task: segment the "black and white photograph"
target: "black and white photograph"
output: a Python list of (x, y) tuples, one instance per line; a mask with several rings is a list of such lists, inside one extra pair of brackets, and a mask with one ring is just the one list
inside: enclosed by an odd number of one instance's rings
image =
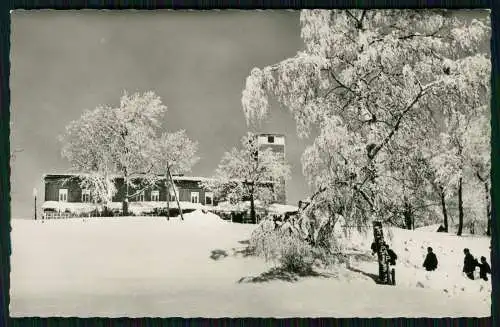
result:
[(277, 317), (363, 317), (489, 317), (491, 313), (491, 67), (489, 10), (422, 9), (200, 10), (17, 10), (11, 11), (10, 86), (11, 246), (10, 317)]

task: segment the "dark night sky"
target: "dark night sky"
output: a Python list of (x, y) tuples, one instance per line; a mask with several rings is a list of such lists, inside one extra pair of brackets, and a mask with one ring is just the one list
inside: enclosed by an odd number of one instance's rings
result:
[[(117, 105), (124, 90), (131, 92), (154, 90), (169, 108), (165, 118), (165, 126), (172, 131), (184, 128), (191, 138), (198, 141), (200, 161), (193, 169), (193, 174), (208, 176), (213, 173), (223, 153), (236, 145), (247, 130), (240, 100), (246, 77), (252, 68), (272, 64), (294, 55), (303, 45), (300, 36), (299, 13), (288, 11), (230, 11), (182, 12), (160, 11), (153, 12), (95, 11), (14, 11), (12, 16), (11, 61), (11, 149), (20, 148), (24, 151), (17, 154), (12, 165), (12, 218), (31, 218), (33, 214), (33, 187), (39, 188), (39, 199), (43, 199), (42, 174), (66, 171), (70, 165), (60, 156), (60, 144), (57, 139), (69, 122), (79, 117), (85, 109), (90, 109), (102, 104)], [(273, 110), (270, 120), (262, 126), (261, 131), (283, 133), (287, 136), (287, 157), (293, 168), (293, 176), (287, 187), (289, 203), (296, 203), (308, 190), (301, 173), (300, 156), (309, 140), (299, 140), (296, 136), (295, 123), (285, 110)]]

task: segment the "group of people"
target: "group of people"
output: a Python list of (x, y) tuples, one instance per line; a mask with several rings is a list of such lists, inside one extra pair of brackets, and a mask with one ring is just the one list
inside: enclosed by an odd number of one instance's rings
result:
[[(481, 256), (480, 261), (482, 262), (478, 262), (476, 258), (471, 254), (469, 249), (467, 247), (463, 250), (465, 255), (464, 262), (463, 271), (468, 278), (474, 280), (474, 271), (476, 270), (476, 266), (480, 268), (480, 278), (488, 282), (487, 274), (491, 274), (491, 268), (484, 256)], [(431, 247), (428, 247), (428, 252), (424, 261), (423, 266), (427, 271), (432, 271), (436, 270), (438, 265), (438, 261), (436, 256)]]

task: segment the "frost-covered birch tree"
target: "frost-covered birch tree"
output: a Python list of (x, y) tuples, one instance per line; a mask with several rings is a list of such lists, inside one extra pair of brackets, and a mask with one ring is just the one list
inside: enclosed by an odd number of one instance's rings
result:
[[(482, 67), (488, 61), (486, 55), (477, 55), (478, 45), (488, 36), (489, 26), (480, 20), (465, 21), (453, 16), (448, 10), (305, 10), (301, 12), (301, 35), (306, 48), (293, 57), (263, 68), (254, 68), (247, 78), (242, 97), (243, 109), (249, 125), (265, 119), (269, 111), (269, 96), (274, 97), (291, 112), (296, 122), (298, 134), (306, 138), (312, 128), (319, 128), (319, 135), (303, 155), (304, 173), (313, 190), (312, 205), (326, 201), (335, 194), (342, 193), (345, 199), (335, 210), (343, 211), (345, 216), (360, 224), (373, 219), (384, 219), (388, 214), (384, 209), (400, 188), (384, 189), (385, 176), (394, 173), (390, 163), (402, 158), (403, 153), (414, 152), (419, 146), (418, 140), (429, 135), (430, 122), (435, 120), (433, 109), (440, 108), (436, 104), (451, 91), (462, 99), (480, 100), (477, 81), (483, 81), (484, 70), (461, 69), (465, 63)], [(402, 172), (407, 167), (399, 167)], [(393, 185), (402, 185), (394, 181)]]
[[(457, 86), (449, 90), (441, 97), (437, 97), (437, 103), (443, 110), (444, 118), (443, 122), (444, 127), (440, 139), (440, 152), (433, 158), (433, 162), (436, 167), (438, 180), (448, 184), (448, 187), (455, 186), (457, 190), (459, 223), (457, 234), (461, 236), (464, 222), (464, 194), (465, 172), (470, 166), (472, 161), (479, 160), (477, 168), (484, 174), (484, 169), (479, 158), (490, 155), (487, 147), (471, 146), (480, 139), (480, 134), (476, 135), (470, 131), (481, 126), (477, 125), (480, 120), (486, 118), (489, 110), (489, 104), (490, 90), (489, 86), (490, 72), (490, 62), (484, 55), (471, 56), (450, 64), (452, 70), (460, 70), (461, 74), (456, 81)], [(475, 127), (472, 123), (477, 122)]]
[(273, 201), (275, 197), (275, 191), (273, 187), (269, 187), (270, 184), (277, 182), (283, 179), (288, 179), (290, 175), (290, 167), (279, 153), (275, 153), (270, 149), (260, 150), (256, 135), (252, 133), (248, 133), (241, 140), (242, 147), (240, 149), (234, 148), (230, 151), (224, 154), (218, 167), (212, 179), (205, 183), (205, 187), (213, 191), (216, 198), (225, 198), (232, 202), (242, 201), (244, 199), (249, 199), (250, 203), (250, 213), (252, 221), (256, 221), (255, 204), (255, 200), (259, 200), (265, 203), (269, 203)]
[[(154, 172), (159, 175), (164, 175), (167, 192), (167, 197), (170, 193), (170, 190), (173, 189), (175, 196), (182, 220), (182, 211), (180, 207), (178, 196), (173, 183), (172, 174), (183, 174), (190, 171), (194, 165), (198, 162), (199, 158), (196, 154), (198, 146), (197, 142), (193, 141), (189, 138), (184, 130), (171, 133), (162, 133), (160, 137), (151, 142), (151, 151), (149, 155)], [(169, 210), (169, 199), (167, 198), (167, 215)]]
[[(125, 196), (122, 207), (123, 214), (127, 216), (128, 210), (128, 203), (130, 199), (157, 182), (158, 176), (154, 170), (154, 164), (151, 163), (149, 153), (152, 141), (156, 136), (161, 123), (160, 119), (166, 111), (167, 107), (163, 105), (161, 99), (153, 92), (149, 91), (142, 94), (136, 93), (129, 96), (126, 92), (121, 98), (120, 105), (115, 111), (116, 120), (115, 125), (116, 130), (113, 154), (114, 152), (117, 167), (124, 179), (125, 189)], [(138, 188), (142, 188), (140, 190), (131, 194), (130, 188)], [(139, 179), (140, 185), (136, 184)]]
[(72, 169), (77, 175), (80, 181), (82, 188), (89, 189), (91, 193), (91, 197), (97, 202), (103, 203), (106, 207), (108, 203), (112, 201), (112, 196), (117, 192), (113, 180), (113, 174), (116, 173), (116, 166), (112, 144), (115, 133), (113, 127), (114, 117), (113, 108), (100, 106), (92, 110), (85, 111), (79, 119), (71, 122), (66, 127), (65, 134), (60, 137), (62, 144), (62, 156), (68, 160)]
[[(464, 202), (468, 203), (469, 208), (482, 204), (484, 208), (484, 216), (487, 226), (486, 234), (491, 233), (489, 229), (491, 216), (489, 193), (490, 193), (490, 167), (489, 120), (485, 110), (481, 110), (473, 116), (470, 111), (467, 115), (455, 111), (446, 121), (447, 132), (441, 134), (441, 144), (438, 154), (431, 160), (436, 172), (436, 181), (448, 188), (456, 190), (459, 220), (457, 235), (461, 235), (465, 218)], [(465, 199), (464, 184), (469, 184), (469, 191), (467, 195), (470, 199)], [(478, 212), (477, 208), (468, 214), (476, 216), (469, 220), (475, 221)], [(475, 187), (478, 181), (480, 184), (480, 188)]]
[(424, 177), (428, 181), (438, 200), (442, 217), (442, 225), (444, 229), (443, 232), (448, 232), (449, 228), (449, 221), (450, 215), (447, 202), (456, 192), (456, 188), (449, 184), (449, 180), (444, 179), (440, 170), (440, 165), (435, 165), (435, 157), (440, 156), (443, 150), (440, 138), (440, 136), (429, 138), (429, 142), (427, 142), (427, 146), (423, 149), (424, 163), (425, 167), (423, 173)]
[(489, 115), (486, 113), (478, 117), (470, 122), (470, 127), (467, 131), (465, 137), (466, 141), (465, 146), (465, 151), (467, 155), (467, 160), (472, 170), (474, 175), (483, 186), (484, 203), (487, 226), (486, 234), (491, 237), (491, 202), (490, 195), (491, 183), (490, 179), (491, 171), (491, 147), (490, 140), (491, 136)]
[[(132, 95), (125, 93), (121, 98), (119, 107), (100, 107), (84, 113), (81, 118), (70, 123), (66, 128), (66, 132), (61, 138), (63, 145), (62, 153), (69, 161), (76, 171), (86, 173), (82, 175), (84, 182), (88, 186), (92, 186), (99, 199), (109, 201), (116, 191), (110, 178), (112, 173), (116, 173), (124, 177), (125, 196), (122, 206), (123, 214), (127, 216), (129, 199), (137, 195), (141, 190), (132, 194), (129, 188), (148, 187), (154, 184), (158, 179), (149, 155), (152, 141), (157, 135), (160, 124), (160, 119), (166, 110), (159, 97), (153, 92), (146, 92), (142, 94), (136, 93)], [(139, 179), (141, 186), (137, 183)]]

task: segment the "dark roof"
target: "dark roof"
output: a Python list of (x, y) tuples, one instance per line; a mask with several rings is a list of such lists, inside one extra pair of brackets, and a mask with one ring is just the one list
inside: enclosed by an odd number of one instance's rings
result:
[(261, 136), (270, 136), (285, 137), (285, 135), (284, 134), (274, 133), (260, 133), (256, 135)]

